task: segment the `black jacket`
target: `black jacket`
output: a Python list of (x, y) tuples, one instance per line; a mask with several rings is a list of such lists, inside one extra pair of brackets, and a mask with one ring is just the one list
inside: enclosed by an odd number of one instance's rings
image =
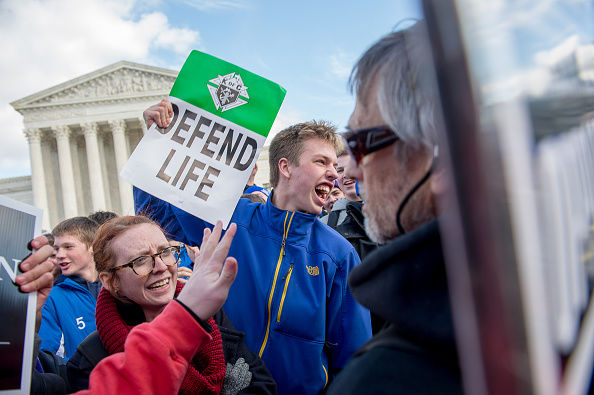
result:
[(32, 371), (32, 376), (30, 393), (37, 395), (62, 395), (67, 393), (67, 386), (64, 377), (66, 377), (66, 361), (47, 350), (40, 350), (37, 357), (43, 373), (41, 373), (36, 367)]
[[(244, 333), (237, 331), (222, 309), (213, 317), (220, 331), (225, 362), (233, 366), (240, 357), (249, 365), (249, 370), (253, 375), (249, 386), (238, 393), (243, 394), (276, 394), (276, 384), (263, 361), (247, 348), (244, 341)], [(73, 392), (88, 388), (90, 372), (104, 358), (110, 355), (103, 345), (96, 330), (90, 335), (78, 346), (75, 354), (68, 360), (67, 371), (69, 391)]]
[(445, 269), (437, 220), (433, 221), (410, 233), (397, 238), (372, 252), (350, 275), (349, 284), (357, 301), (388, 322), (387, 326), (360, 349), (337, 377), (328, 390), (328, 394), (357, 394), (361, 393), (388, 394), (452, 394), (463, 393), (452, 320)]
[(331, 212), (328, 217), (327, 224), (339, 233), (352, 244), (362, 261), (371, 251), (373, 251), (378, 245), (370, 240), (366, 233), (364, 225), (364, 216), (362, 212), (362, 202), (347, 201), (345, 209), (346, 217), (339, 225), (337, 221), (340, 209)]

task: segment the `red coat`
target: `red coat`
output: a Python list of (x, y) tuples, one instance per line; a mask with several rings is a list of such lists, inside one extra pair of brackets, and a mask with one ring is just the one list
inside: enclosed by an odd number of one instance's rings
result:
[[(177, 394), (187, 370), (189, 362), (197, 352), (199, 348), (210, 341), (211, 337), (205, 330), (180, 303), (174, 300), (151, 322), (138, 325), (132, 331), (126, 340), (124, 352), (111, 355), (100, 362), (93, 370), (90, 377), (89, 389), (77, 392), (77, 394), (100, 394), (113, 395), (116, 390), (118, 394)], [(178, 341), (181, 337), (185, 341)]]

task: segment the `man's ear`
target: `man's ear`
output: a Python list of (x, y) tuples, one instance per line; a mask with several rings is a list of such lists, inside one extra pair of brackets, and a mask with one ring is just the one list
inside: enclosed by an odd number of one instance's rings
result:
[(290, 179), (291, 175), (291, 169), (292, 171), (291, 165), (288, 159), (286, 158), (281, 158), (278, 163), (279, 173), (279, 174), (287, 179)]
[(445, 170), (442, 166), (438, 166), (433, 169), (431, 178), (430, 179), (430, 183), (431, 191), (435, 196), (439, 196), (443, 195), (446, 191), (448, 187), (448, 177)]

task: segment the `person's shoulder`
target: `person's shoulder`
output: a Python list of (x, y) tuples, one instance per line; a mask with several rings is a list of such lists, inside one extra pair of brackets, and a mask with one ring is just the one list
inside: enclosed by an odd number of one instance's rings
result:
[(333, 207), (333, 211), (337, 210), (335, 211), (345, 210), (347, 205), (351, 202), (345, 198), (340, 198), (334, 203)]
[(346, 244), (349, 244), (347, 240), (338, 233), (335, 229), (323, 222), (318, 218), (313, 225), (313, 229), (316, 234), (317, 238), (322, 237), (326, 237), (333, 243), (341, 243), (346, 242)]
[(93, 367), (99, 363), (103, 359), (109, 355), (109, 353), (103, 344), (97, 331), (95, 331), (90, 334), (77, 346), (77, 350), (68, 363), (76, 356), (75, 361), (82, 366), (89, 366)]
[(60, 300), (65, 299), (66, 301), (70, 301), (74, 302), (70, 296), (76, 293), (84, 292), (88, 292), (83, 286), (74, 281), (69, 277), (65, 277), (63, 281), (58, 284), (54, 285), (50, 293), (49, 298), (55, 299), (60, 297)]
[(88, 384), (90, 374), (94, 367), (103, 359), (109, 355), (100, 339), (97, 331), (94, 331), (83, 340), (77, 347), (76, 351), (69, 359), (67, 363), (67, 367), (68, 383), (72, 392), (81, 390), (88, 389)]
[(232, 217), (231, 222), (235, 222), (237, 225), (250, 226), (250, 224), (256, 217), (266, 205), (258, 202), (253, 202), (246, 198), (240, 198), (238, 202)]
[(62, 290), (64, 292), (73, 292), (83, 290), (85, 290), (85, 287), (78, 281), (87, 281), (73, 277), (70, 277), (66, 276), (63, 281), (59, 284), (58, 283), (58, 288)]
[(65, 277), (58, 283), (54, 284), (50, 293), (49, 298), (55, 297), (66, 294), (70, 292), (74, 286), (71, 282), (67, 277)]
[(334, 229), (326, 224), (317, 219), (313, 226), (311, 243), (313, 244), (314, 250), (323, 251), (332, 256), (333, 259), (337, 261), (342, 261), (352, 254), (356, 255), (356, 251), (349, 241)]

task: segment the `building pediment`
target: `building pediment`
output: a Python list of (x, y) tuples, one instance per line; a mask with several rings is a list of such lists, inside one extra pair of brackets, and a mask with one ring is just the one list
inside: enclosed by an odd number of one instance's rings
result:
[(126, 61), (122, 61), (47, 89), (16, 101), (10, 104), (18, 111), (43, 107), (49, 107), (90, 102), (110, 101), (148, 95), (161, 95), (165, 92), (169, 92), (174, 82), (178, 72), (161, 68)]

